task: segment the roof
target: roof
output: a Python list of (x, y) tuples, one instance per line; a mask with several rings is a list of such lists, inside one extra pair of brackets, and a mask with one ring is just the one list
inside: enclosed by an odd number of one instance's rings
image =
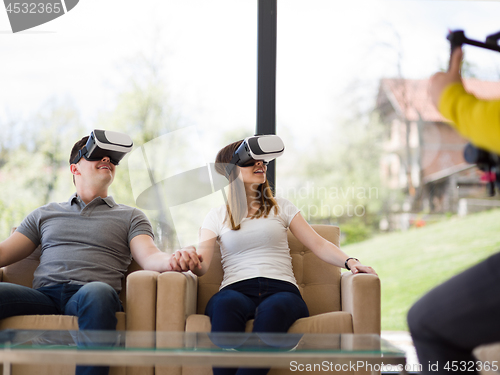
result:
[[(446, 121), (437, 110), (432, 103), (427, 93), (429, 79), (418, 80), (406, 79), (391, 79), (387, 78), (381, 80), (379, 91), (379, 101), (381, 95), (385, 95), (387, 99), (398, 114), (411, 121), (418, 121), (420, 115), (424, 121), (435, 122), (442, 122)], [(464, 79), (464, 85), (467, 91), (482, 99), (500, 99), (500, 81), (483, 81), (475, 79)]]

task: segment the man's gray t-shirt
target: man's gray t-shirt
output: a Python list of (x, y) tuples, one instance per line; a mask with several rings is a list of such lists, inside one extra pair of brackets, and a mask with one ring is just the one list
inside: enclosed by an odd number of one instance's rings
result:
[(115, 203), (112, 197), (102, 198), (98, 197), (87, 205), (75, 194), (68, 201), (61, 203), (51, 203), (35, 210), (26, 217), (16, 230), (28, 237), (36, 245), (41, 244), (40, 264), (34, 273), (33, 288), (37, 288), (65, 283), (81, 285), (94, 281), (99, 281), (107, 283), (119, 292), (121, 288), (121, 281), (131, 261), (130, 242), (135, 236), (143, 234), (153, 237), (152, 227), (144, 213), (135, 208)]

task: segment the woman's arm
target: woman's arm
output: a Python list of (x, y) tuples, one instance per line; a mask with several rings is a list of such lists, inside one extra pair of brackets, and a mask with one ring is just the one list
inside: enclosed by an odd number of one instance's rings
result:
[[(289, 228), (296, 238), (304, 245), (316, 254), (319, 258), (328, 263), (340, 267), (345, 267), (345, 261), (350, 257), (346, 254), (335, 245), (322, 237), (307, 223), (299, 212), (292, 220)], [(373, 268), (364, 265), (355, 259), (349, 259), (348, 265), (353, 273), (367, 273), (376, 274)]]
[(215, 250), (217, 235), (213, 232), (211, 230), (202, 228), (200, 234), (199, 245), (197, 251), (198, 255), (201, 256), (201, 268), (195, 269), (191, 271), (199, 276), (204, 275), (208, 270)]

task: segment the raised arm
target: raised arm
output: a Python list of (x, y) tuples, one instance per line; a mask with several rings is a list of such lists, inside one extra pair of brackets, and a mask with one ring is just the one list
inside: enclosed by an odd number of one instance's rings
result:
[(448, 72), (440, 72), (435, 74), (430, 78), (429, 85), (429, 94), (433, 103), (442, 115), (453, 122), (451, 125), (463, 136), (469, 140), (476, 146), (493, 152), (500, 153), (500, 100), (482, 100), (467, 92), (463, 85), (460, 72), (460, 68), (463, 54), (461, 48), (456, 48), (453, 53), (450, 60), (450, 66)]
[[(289, 228), (296, 238), (304, 245), (316, 254), (319, 258), (328, 263), (340, 267), (345, 267), (345, 261), (350, 257), (346, 254), (335, 245), (322, 237), (312, 228), (300, 214), (297, 214), (292, 220)], [(349, 267), (353, 273), (365, 273), (376, 274), (373, 268), (364, 265), (355, 259), (351, 259), (347, 262)]]
[(131, 240), (130, 245), (132, 256), (143, 269), (160, 272), (171, 271), (178, 271), (180, 272), (198, 269), (201, 267), (201, 260), (196, 253), (196, 249), (193, 247), (189, 247), (178, 250), (172, 255), (163, 252), (159, 250), (150, 236), (143, 234), (136, 236)]
[(4, 241), (0, 243), (0, 267), (6, 266), (21, 260), (25, 258), (31, 254), (37, 247), (29, 238), (19, 232), (15, 232)]

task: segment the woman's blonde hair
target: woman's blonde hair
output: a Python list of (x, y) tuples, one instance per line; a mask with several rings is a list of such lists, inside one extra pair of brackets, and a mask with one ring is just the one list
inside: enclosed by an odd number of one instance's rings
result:
[[(229, 176), (227, 176), (226, 168), (229, 164), (236, 150), (244, 140), (241, 140), (230, 144), (219, 151), (216, 157), (215, 164), (215, 168), (218, 173), (225, 176), (229, 179), (229, 189), (227, 203), (226, 201), (227, 214), (224, 222), (228, 222), (232, 230), (239, 230), (241, 221), (246, 217), (247, 211), (247, 203), (243, 188), (239, 190), (237, 180), (239, 168), (233, 168)], [(271, 188), (267, 180), (258, 187), (258, 195), (260, 206), (256, 213), (252, 215), (251, 219), (255, 219), (268, 216), (274, 207), (276, 215), (278, 212), (278, 206), (273, 194)]]

